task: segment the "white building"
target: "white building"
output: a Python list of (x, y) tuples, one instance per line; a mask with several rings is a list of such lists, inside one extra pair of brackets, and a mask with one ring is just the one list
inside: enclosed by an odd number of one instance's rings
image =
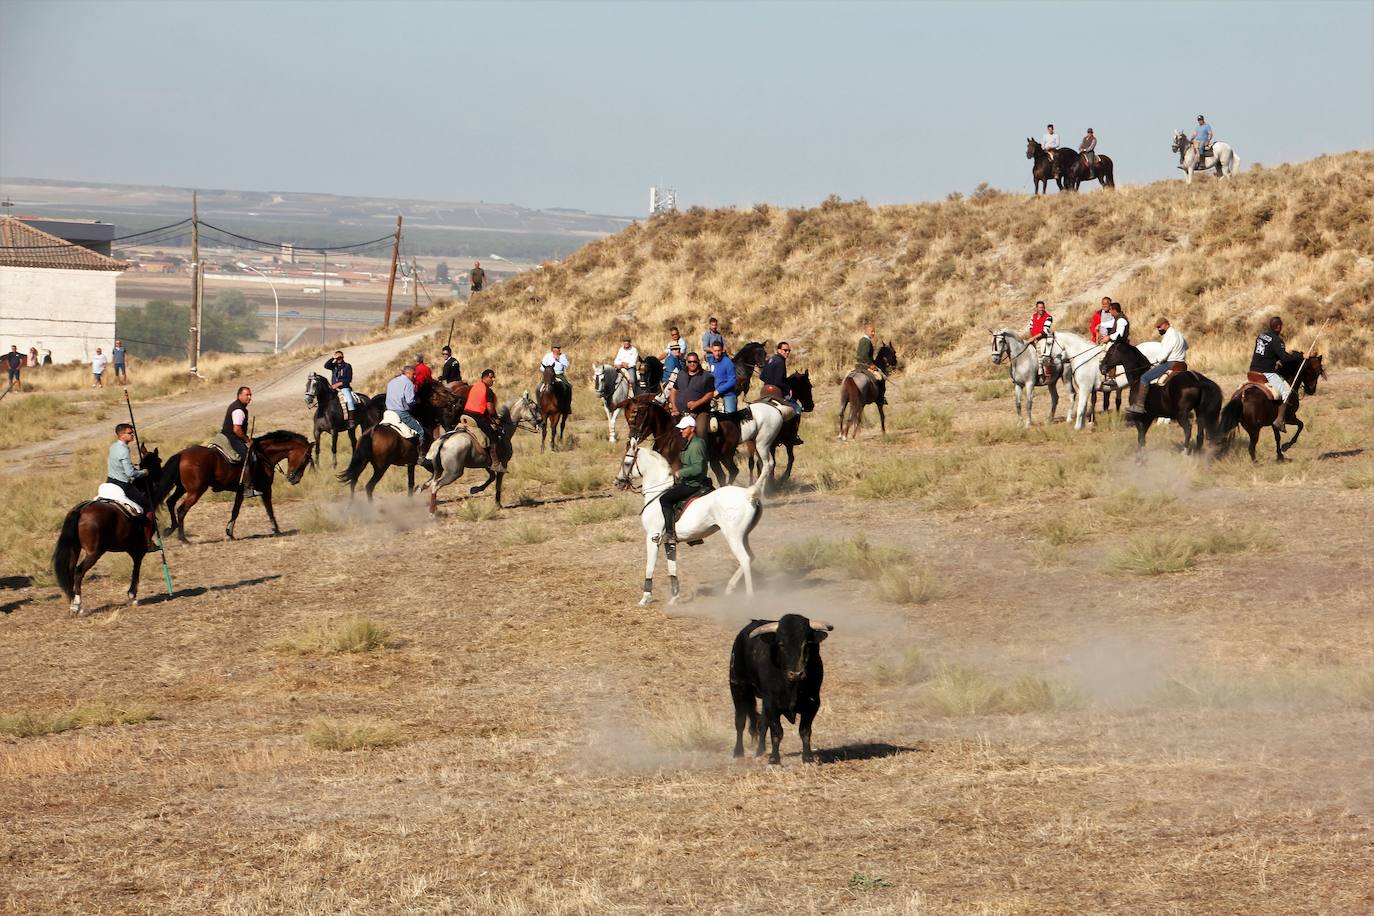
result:
[(0, 217), (0, 352), (8, 352), (12, 343), (25, 353), (32, 347), (51, 350), (54, 363), (89, 360), (98, 345), (108, 353), (115, 335), (116, 279), (128, 265), (30, 226), (13, 217)]

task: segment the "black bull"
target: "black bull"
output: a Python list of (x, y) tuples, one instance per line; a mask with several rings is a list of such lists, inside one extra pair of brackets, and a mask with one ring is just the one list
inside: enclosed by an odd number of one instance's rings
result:
[[(764, 725), (770, 730), (772, 746), (769, 763), (780, 764), (779, 746), (782, 738), (781, 716), (794, 724), (800, 716), (799, 733), (803, 746), (802, 761), (812, 762), (811, 725), (820, 707), (820, 691), (824, 674), (819, 645), (833, 628), (830, 624), (795, 614), (786, 614), (779, 621), (753, 620), (739, 632), (732, 647), (729, 672), (729, 683), (735, 711), (736, 742), (734, 757), (743, 756), (743, 731), (747, 721), (751, 737), (757, 737), (756, 757), (763, 754), (765, 743)], [(762, 701), (762, 723), (755, 702), (756, 697)]]

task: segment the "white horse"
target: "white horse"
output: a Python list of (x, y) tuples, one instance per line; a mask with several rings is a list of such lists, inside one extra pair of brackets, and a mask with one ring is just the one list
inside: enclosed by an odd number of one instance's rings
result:
[(1183, 131), (1176, 130), (1174, 136), (1172, 150), (1180, 155), (1180, 164), (1185, 172), (1185, 182), (1190, 183), (1195, 169), (1200, 172), (1214, 169), (1218, 177), (1228, 179), (1240, 168), (1240, 160), (1230, 145), (1219, 140), (1211, 145), (1212, 155), (1206, 158), (1199, 164), (1199, 153), (1197, 141), (1190, 141)]
[[(630, 386), (625, 374), (612, 365), (594, 363), (592, 367), (591, 387), (601, 401), (608, 421), (608, 441), (613, 442), (617, 440), (616, 423), (623, 409), (615, 406), (627, 400), (631, 394)], [(609, 397), (605, 394), (610, 385), (607, 375), (615, 373), (616, 381)]]
[(1015, 394), (1015, 405), (1018, 417), (1022, 417), (1022, 399), (1026, 402), (1024, 425), (1029, 429), (1035, 387), (1043, 385), (1048, 385), (1051, 399), (1050, 422), (1054, 419), (1059, 397), (1056, 384), (1062, 379), (1068, 382), (1067, 366), (1062, 351), (1052, 352), (1053, 368), (1047, 381), (1039, 382), (1039, 367), (1040, 357), (1033, 344), (1027, 342), (1016, 332), (1004, 328), (992, 333), (992, 362), (999, 365), (1006, 359)]
[[(429, 512), (431, 518), (437, 517), (437, 492), (457, 480), (467, 468), (487, 470), (487, 480), (470, 488), (469, 495), (474, 495), (486, 489), (492, 482), (496, 482), (495, 498), (497, 506), (501, 506), (501, 496), (503, 475), (492, 472), (490, 460), (486, 454), (478, 450), (472, 435), (468, 433), (465, 425), (460, 425), (453, 430), (445, 433), (428, 448), (427, 455), (434, 467), (430, 481), (424, 486), (430, 491)], [(520, 399), (499, 409), (499, 420), (504, 438), (509, 443), (517, 427), (538, 432), (543, 419), (538, 407), (525, 391)]]
[[(774, 446), (791, 416), (797, 415), (789, 407), (786, 414), (783, 409), (766, 400), (761, 400), (747, 404), (747, 414), (740, 422), (740, 445), (750, 445), (749, 466), (751, 483), (760, 478), (771, 483), (775, 472)], [(756, 457), (759, 465), (758, 478), (754, 475)]]
[[(719, 530), (740, 565), (727, 584), (726, 593), (732, 592), (743, 577), (747, 594), (753, 596), (749, 534), (761, 518), (764, 477), (749, 487), (727, 486), (715, 489), (691, 501), (674, 526), (679, 540), (689, 543), (703, 539)], [(659, 498), (674, 482), (672, 471), (666, 459), (648, 447), (635, 447), (627, 450), (615, 482), (616, 488), (628, 488), (636, 477), (640, 478), (644, 500), (640, 518), (644, 532), (647, 556), (641, 607), (652, 602), (652, 582), (659, 546), (654, 539), (664, 530), (664, 520)], [(675, 604), (680, 596), (675, 545), (664, 545), (670, 580), (670, 604)]]
[[(1104, 389), (1106, 380), (1101, 371), (1101, 361), (1106, 349), (1105, 344), (1094, 344), (1080, 335), (1069, 331), (1054, 331), (1053, 345), (1056, 356), (1062, 357), (1074, 397), (1072, 415), (1075, 429), (1082, 430), (1086, 422), (1095, 422), (1096, 393)], [(1156, 362), (1163, 357), (1163, 344), (1158, 341), (1146, 341), (1137, 347), (1147, 359)]]

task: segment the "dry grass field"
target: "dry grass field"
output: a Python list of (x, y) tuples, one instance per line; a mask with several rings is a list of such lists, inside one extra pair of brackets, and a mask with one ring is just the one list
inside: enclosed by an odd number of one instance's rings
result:
[[(128, 560), (104, 559), (87, 585), (88, 618), (72, 619), (44, 570), (57, 517), (101, 476), (104, 444), (95, 441), (65, 462), (0, 476), (5, 575), (35, 578), (0, 591), (0, 909), (12, 912), (898, 913), (1147, 912), (1368, 912), (1374, 908), (1374, 631), (1368, 619), (1374, 491), (1374, 371), (1333, 357), (1319, 393), (1301, 406), (1309, 427), (1284, 466), (1238, 453), (1192, 460), (1176, 452), (1177, 429), (1155, 428), (1142, 463), (1133, 460), (1134, 436), (1111, 415), (1081, 434), (1060, 423), (1018, 428), (1006, 380), (972, 330), (959, 347), (919, 353), (893, 383), (887, 436), (872, 422), (859, 443), (835, 442), (832, 373), (844, 353), (802, 355), (823, 377), (792, 487), (770, 498), (754, 538), (760, 589), (754, 599), (720, 594), (732, 567), (722, 542), (682, 551), (683, 604), (636, 607), (644, 557), (635, 498), (609, 489), (619, 454), (585, 385), (578, 384), (570, 452), (544, 455), (520, 432), (504, 510), (451, 486), (435, 523), (392, 472), (369, 507), (322, 470), (276, 492), (285, 537), (271, 538), (260, 506), (246, 507), (236, 543), (223, 540), (228, 500), (206, 500), (189, 516), (192, 544), (169, 549), (178, 594), (166, 599), (155, 560), (146, 566), (140, 606), (122, 606)], [(746, 619), (793, 611), (831, 620), (815, 765), (801, 765), (795, 730), (785, 726), (782, 767), (735, 759), (726, 667), (732, 637)], [(454, 337), (466, 368), (490, 359), (511, 398), (529, 377), (497, 337)], [(1229, 393), (1239, 379), (1235, 354), (1201, 334), (1190, 357)], [(296, 397), (265, 402), (259, 428), (308, 426)], [(167, 422), (156, 433), (163, 451), (204, 437), (205, 429)], [(1019, 206), (1101, 207), (1099, 194)], [(886, 323), (908, 322), (920, 350), (922, 316), (894, 311)], [(583, 312), (567, 319), (587, 332), (612, 316)]]

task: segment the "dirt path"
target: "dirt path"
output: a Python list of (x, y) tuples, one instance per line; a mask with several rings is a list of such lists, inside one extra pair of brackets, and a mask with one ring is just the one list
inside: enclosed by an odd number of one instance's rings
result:
[[(304, 380), (309, 371), (321, 371), (322, 359), (313, 358), (258, 371), (231, 381), (209, 384), (204, 388), (137, 406), (140, 432), (154, 443), (173, 426), (201, 425), (205, 427), (207, 437), (241, 384), (250, 386), (254, 393), (253, 410), (260, 431), (279, 427), (305, 431), (309, 425), (309, 413), (304, 404)], [(37, 465), (64, 460), (82, 445), (108, 438), (110, 420), (63, 431), (51, 439), (9, 451), (0, 467), (0, 474), (25, 474)], [(359, 381), (389, 363), (432, 332), (428, 327), (372, 343), (348, 348), (347, 357)]]

